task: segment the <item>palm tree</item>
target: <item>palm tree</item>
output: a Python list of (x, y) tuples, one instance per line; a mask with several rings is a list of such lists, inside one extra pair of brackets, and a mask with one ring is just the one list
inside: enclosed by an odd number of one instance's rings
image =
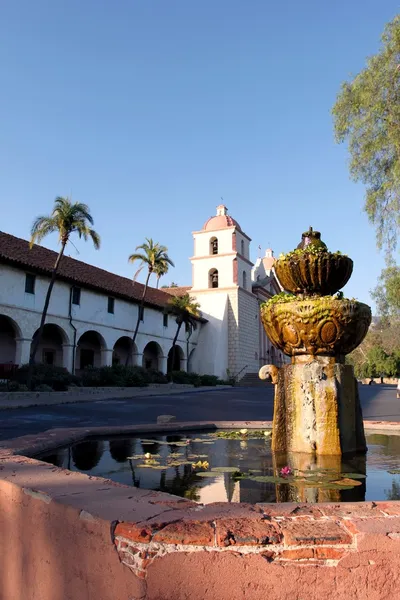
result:
[(188, 293), (182, 296), (177, 296), (170, 299), (169, 306), (169, 312), (175, 316), (175, 320), (177, 324), (177, 328), (172, 345), (172, 367), (174, 366), (175, 362), (176, 343), (183, 323), (189, 335), (197, 328), (197, 318), (200, 317), (200, 306), (193, 297), (191, 297)]
[(161, 262), (154, 268), (154, 272), (157, 278), (157, 282), (156, 286), (158, 290), (159, 286), (160, 278), (166, 274), (168, 274), (167, 273), (169, 269), (169, 264), (166, 262)]
[(138, 312), (137, 320), (132, 340), (131, 352), (128, 355), (126, 363), (128, 366), (135, 343), (140, 323), (143, 313), (145, 300), (149, 282), (150, 276), (163, 268), (175, 265), (168, 255), (168, 248), (158, 243), (154, 243), (151, 238), (146, 238), (146, 242), (135, 248), (136, 252), (129, 256), (129, 262), (133, 263), (140, 260), (141, 265), (134, 277), (134, 281), (142, 269), (147, 266), (148, 271)]
[(75, 232), (86, 241), (90, 238), (97, 250), (100, 246), (100, 236), (89, 226), (93, 225), (93, 219), (86, 204), (75, 202), (73, 204), (69, 198), (58, 197), (55, 199), (53, 211), (50, 216), (40, 216), (35, 219), (31, 231), (30, 249), (36, 243), (40, 243), (47, 235), (54, 232), (58, 232), (61, 247), (54, 265), (43, 308), (40, 325), (39, 329), (32, 342), (29, 363), (30, 367), (28, 375), (28, 386), (30, 387), (37, 350), (41, 340), (52, 292), (61, 260), (64, 254), (65, 248), (70, 238), (71, 234)]

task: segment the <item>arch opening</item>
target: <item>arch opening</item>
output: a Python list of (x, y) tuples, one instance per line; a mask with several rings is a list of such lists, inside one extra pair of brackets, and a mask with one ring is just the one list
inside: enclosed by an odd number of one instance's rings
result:
[(89, 367), (101, 367), (101, 351), (106, 348), (106, 345), (103, 337), (96, 331), (87, 331), (80, 336), (77, 345), (77, 358), (76, 363), (79, 371)]
[(145, 346), (143, 353), (142, 366), (147, 370), (151, 369), (160, 370), (160, 365), (162, 354), (162, 350), (158, 343), (151, 341)]
[[(69, 343), (68, 337), (64, 330), (58, 325), (47, 323), (44, 326), (41, 338), (36, 353), (36, 362), (47, 365), (62, 367), (63, 365), (63, 344)], [(34, 340), (38, 334), (39, 330), (34, 333), (32, 340)]]
[(172, 346), (168, 353), (167, 364), (167, 372), (185, 370), (182, 368), (184, 365), (184, 354), (183, 350), (179, 345), (175, 345), (175, 352)]
[(7, 376), (7, 372), (11, 372), (15, 368), (16, 362), (16, 354), (17, 338), (21, 336), (21, 333), (18, 325), (9, 317), (5, 315), (0, 315), (0, 379)]
[(216, 269), (211, 269), (209, 272), (209, 288), (218, 288), (219, 286), (219, 279), (218, 270)]
[(210, 254), (213, 255), (217, 255), (218, 253), (218, 240), (216, 237), (212, 237), (210, 240)]
[(137, 364), (137, 355), (138, 353), (136, 344), (132, 346), (132, 339), (127, 336), (123, 336), (115, 342), (113, 349), (112, 362), (113, 365), (126, 365), (129, 357), (128, 366), (133, 366)]

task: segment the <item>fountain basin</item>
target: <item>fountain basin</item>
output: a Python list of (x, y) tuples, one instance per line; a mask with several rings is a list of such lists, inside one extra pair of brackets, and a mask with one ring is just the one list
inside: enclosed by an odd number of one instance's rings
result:
[(315, 356), (320, 355), (342, 357), (355, 349), (366, 336), (372, 317), (370, 307), (354, 300), (340, 299), (329, 296), (323, 296), (285, 302), (267, 303), (261, 306), (261, 316), (264, 328), (268, 336), (274, 345), (289, 356), (306, 355)]
[(306, 252), (299, 254), (295, 253), (284, 258), (277, 260), (274, 265), (275, 272), (282, 286), (285, 290), (294, 294), (310, 294), (317, 293), (323, 295), (333, 294), (342, 288), (347, 283), (351, 276), (353, 268), (353, 261), (347, 256), (322, 251), (314, 254), (310, 252)]

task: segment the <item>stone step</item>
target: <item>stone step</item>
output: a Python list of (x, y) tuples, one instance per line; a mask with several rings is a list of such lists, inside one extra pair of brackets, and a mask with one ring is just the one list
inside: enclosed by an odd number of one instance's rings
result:
[(271, 382), (267, 382), (260, 379), (258, 375), (258, 373), (246, 373), (244, 377), (239, 381), (237, 385), (243, 387), (263, 387), (272, 386)]

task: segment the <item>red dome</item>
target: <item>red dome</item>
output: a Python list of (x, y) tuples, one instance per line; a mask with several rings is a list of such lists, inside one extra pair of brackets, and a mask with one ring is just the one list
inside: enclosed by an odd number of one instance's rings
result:
[(209, 218), (205, 223), (202, 230), (218, 230), (227, 228), (232, 227), (236, 227), (239, 231), (241, 228), (237, 221), (227, 214), (228, 210), (224, 205), (219, 205), (217, 208), (217, 215)]

